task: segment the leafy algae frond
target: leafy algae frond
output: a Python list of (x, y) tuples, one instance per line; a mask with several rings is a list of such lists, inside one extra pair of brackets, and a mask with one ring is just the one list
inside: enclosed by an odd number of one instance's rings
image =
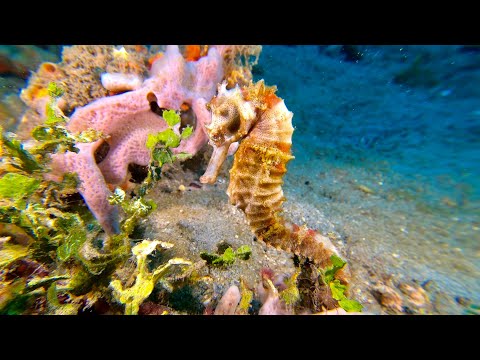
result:
[(151, 293), (156, 283), (163, 277), (164, 277), (173, 265), (192, 265), (190, 261), (179, 258), (170, 259), (165, 265), (161, 266), (152, 272), (148, 271), (147, 260), (147, 256), (149, 255), (159, 247), (166, 249), (171, 248), (174, 244), (158, 241), (150, 241), (144, 240), (132, 248), (132, 252), (136, 257), (136, 270), (137, 274), (134, 285), (129, 288), (124, 288), (120, 280), (114, 280), (110, 283), (110, 287), (113, 291), (114, 298), (119, 302), (125, 305), (125, 315), (137, 315), (141, 304)]
[(200, 253), (200, 257), (207, 262), (208, 265), (217, 266), (227, 266), (231, 265), (235, 262), (236, 258), (243, 260), (248, 260), (251, 255), (251, 250), (249, 246), (245, 245), (240, 247), (235, 251), (229, 246), (221, 255), (213, 253), (209, 253), (204, 251)]
[(336, 273), (344, 268), (346, 264), (344, 260), (339, 257), (335, 255), (331, 255), (331, 261), (332, 265), (324, 269), (318, 269), (319, 277), (322, 283), (329, 286), (333, 299), (337, 300), (339, 305), (343, 309), (348, 312), (359, 312), (364, 308), (357, 300), (348, 299), (345, 294), (347, 291), (347, 286), (343, 284), (337, 279), (335, 277)]
[(139, 191), (139, 195), (144, 195), (152, 187), (154, 183), (160, 179), (161, 171), (163, 164), (172, 163), (178, 160), (185, 160), (190, 158), (193, 156), (188, 153), (182, 152), (174, 154), (171, 149), (179, 146), (181, 141), (189, 138), (193, 132), (193, 128), (190, 126), (185, 127), (179, 135), (174, 131), (174, 127), (178, 125), (181, 121), (181, 118), (179, 114), (173, 110), (164, 110), (162, 116), (167, 123), (168, 127), (167, 129), (155, 134), (149, 134), (146, 143), (146, 147), (151, 151), (151, 162), (148, 169), (148, 175)]

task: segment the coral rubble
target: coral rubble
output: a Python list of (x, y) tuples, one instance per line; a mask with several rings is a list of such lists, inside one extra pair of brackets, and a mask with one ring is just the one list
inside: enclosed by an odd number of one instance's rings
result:
[(223, 54), (225, 73), (225, 79), (227, 83), (227, 88), (232, 88), (236, 85), (243, 86), (252, 81), (252, 68), (257, 64), (260, 53), (263, 48), (259, 45), (238, 45), (234, 46), (226, 45), (218, 48)]

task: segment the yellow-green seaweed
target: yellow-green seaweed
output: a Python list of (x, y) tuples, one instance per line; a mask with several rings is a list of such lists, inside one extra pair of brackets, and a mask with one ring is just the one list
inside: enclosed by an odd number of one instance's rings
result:
[(28, 248), (22, 245), (12, 244), (8, 241), (3, 244), (3, 246), (0, 250), (0, 268), (2, 268), (17, 260), (28, 256), (29, 252)]
[(62, 304), (58, 301), (56, 284), (55, 282), (50, 285), (47, 291), (47, 300), (49, 309), (51, 314), (58, 315), (74, 315), (78, 314), (78, 309), (79, 311), (80, 305), (79, 304), (71, 303)]
[(286, 305), (291, 306), (295, 305), (300, 299), (300, 294), (299, 290), (297, 286), (297, 281), (299, 274), (300, 276), (301, 271), (299, 268), (294, 274), (287, 279), (285, 281), (286, 288), (279, 293), (280, 296), (285, 303)]
[(192, 265), (190, 261), (180, 258), (175, 258), (171, 259), (164, 265), (151, 272), (148, 270), (147, 257), (149, 255), (159, 247), (166, 249), (172, 248), (173, 244), (160, 241), (152, 241), (144, 240), (132, 248), (132, 252), (136, 258), (136, 277), (134, 285), (128, 288), (124, 288), (120, 280), (114, 280), (110, 282), (110, 288), (112, 289), (114, 298), (119, 302), (125, 305), (125, 315), (136, 315), (142, 302), (151, 294), (155, 285), (167, 272), (173, 265)]
[(253, 291), (252, 291), (246, 286), (245, 282), (242, 277), (240, 280), (240, 287), (241, 299), (236, 312), (239, 314), (244, 315), (248, 314), (249, 309), (251, 303), (253, 299)]

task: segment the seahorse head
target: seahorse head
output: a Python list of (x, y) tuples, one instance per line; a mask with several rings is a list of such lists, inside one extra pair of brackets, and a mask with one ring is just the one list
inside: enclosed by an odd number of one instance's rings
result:
[(226, 89), (227, 82), (219, 84), (218, 95), (213, 98), (207, 106), (210, 110), (212, 115), (212, 119), (210, 124), (206, 126), (206, 131), (212, 145), (218, 147), (238, 141), (247, 135), (250, 129), (255, 123), (257, 116), (256, 106), (253, 102), (245, 100), (243, 93), (238, 86), (230, 90)]
[(280, 100), (274, 95), (276, 87), (265, 87), (263, 79), (254, 84), (252, 83), (242, 88), (236, 87), (229, 90), (225, 89), (228, 83), (224, 82), (219, 85), (217, 97), (216, 95), (207, 106), (211, 112), (212, 116), (211, 124), (204, 126), (210, 140), (209, 142), (214, 149), (207, 168), (204, 174), (199, 180), (203, 183), (208, 183), (213, 184), (216, 180), (221, 166), (227, 156), (228, 150), (231, 144), (240, 141), (247, 136), (249, 132), (259, 119), (262, 111), (266, 110)]

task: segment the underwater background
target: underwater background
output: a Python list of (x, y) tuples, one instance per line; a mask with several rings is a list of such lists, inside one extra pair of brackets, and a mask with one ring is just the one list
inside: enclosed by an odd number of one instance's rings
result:
[[(334, 233), (333, 241), (347, 260), (352, 272), (351, 295), (364, 306), (364, 312), (376, 314), (464, 314), (476, 312), (480, 299), (480, 47), (448, 45), (300, 45), (294, 46), (264, 45), (257, 64), (252, 69), (253, 81), (264, 79), (267, 85), (275, 85), (279, 95), (293, 114), (294, 127), (292, 153), (296, 158), (289, 163), (283, 189), (286, 197), (285, 214), (323, 233)], [(15, 132), (26, 106), (19, 98), (21, 89), (26, 87), (30, 75), (43, 61), (60, 62), (62, 46), (12, 46), (0, 45), (0, 125), (7, 131)], [(194, 233), (205, 226), (205, 238), (214, 233), (227, 233), (230, 225), (219, 220), (228, 207), (224, 184), (220, 184), (217, 192), (210, 194), (211, 204), (225, 203), (217, 215), (190, 224), (186, 218), (180, 227)], [(176, 202), (186, 213), (203, 201), (201, 192), (189, 199)], [(244, 267), (217, 277), (227, 284), (230, 279), (246, 276)], [(153, 235), (163, 232), (157, 225), (162, 214), (146, 225), (145, 233)], [(193, 173), (187, 182), (173, 178), (181, 183), (198, 181)], [(181, 301), (176, 299), (177, 308), (187, 309)], [(192, 245), (183, 246), (185, 257)], [(227, 288), (223, 284), (216, 292), (220, 293)], [(204, 241), (203, 248), (214, 249)], [(245, 238), (252, 239), (246, 228)], [(158, 194), (158, 199), (171, 195)], [(279, 262), (287, 267), (283, 258)]]

